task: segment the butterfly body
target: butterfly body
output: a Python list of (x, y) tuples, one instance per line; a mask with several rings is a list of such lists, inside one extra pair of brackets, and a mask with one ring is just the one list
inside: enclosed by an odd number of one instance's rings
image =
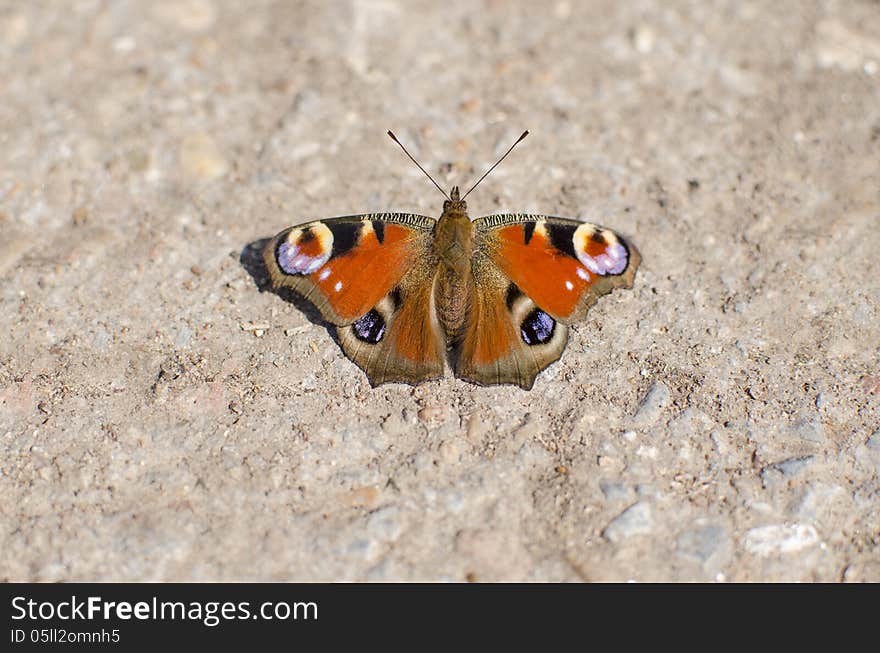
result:
[(480, 384), (512, 383), (529, 390), (538, 373), (560, 357), (567, 341), (568, 325), (582, 318), (599, 297), (618, 287), (631, 287), (641, 258), (636, 248), (608, 229), (570, 219), (518, 214), (493, 215), (471, 221), (455, 187), (439, 220), (406, 213), (386, 213), (319, 220), (283, 230), (265, 246), (264, 259), (274, 287), (290, 287), (315, 304), (327, 321), (335, 325), (344, 352), (365, 371), (373, 386), (387, 382), (417, 383), (442, 376), (448, 360), (456, 376)]
[(459, 200), (458, 187), (452, 189), (451, 200), (444, 202), (444, 210), (437, 224), (433, 248), (438, 261), (438, 269), (435, 283), (434, 298), (439, 322), (445, 333), (448, 344), (455, 340), (463, 328), (473, 291), (472, 262), (474, 242), (473, 224), (468, 216), (465, 203)]

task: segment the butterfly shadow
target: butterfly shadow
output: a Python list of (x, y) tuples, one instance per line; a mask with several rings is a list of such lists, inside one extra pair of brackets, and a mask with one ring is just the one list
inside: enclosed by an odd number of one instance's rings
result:
[(272, 288), (269, 272), (264, 262), (262, 252), (271, 238), (262, 238), (249, 243), (242, 248), (238, 261), (251, 277), (259, 292), (269, 292), (278, 296), (283, 300), (290, 303), (306, 317), (312, 323), (326, 328), (334, 342), (341, 347), (341, 343), (336, 332), (335, 326), (324, 319), (316, 307), (310, 302), (289, 288)]

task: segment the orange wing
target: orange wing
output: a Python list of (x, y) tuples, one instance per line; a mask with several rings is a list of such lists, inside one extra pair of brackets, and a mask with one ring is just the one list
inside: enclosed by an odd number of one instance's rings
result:
[(483, 217), (475, 221), (478, 252), (489, 259), (526, 295), (540, 308), (561, 322), (568, 324), (582, 318), (599, 297), (618, 287), (631, 287), (640, 259), (638, 250), (613, 231), (595, 225), (562, 218), (509, 214)]
[(537, 307), (533, 301), (525, 295), (490, 261), (484, 258), (473, 261), (475, 285), (467, 322), (455, 352), (455, 374), (461, 378), (484, 385), (503, 383), (515, 384), (525, 389), (531, 388), (538, 373), (559, 358), (567, 342), (568, 328)]
[(444, 367), (445, 345), (434, 313), (432, 283), (437, 264), (431, 248), (435, 221), (431, 218), (409, 214), (380, 214), (337, 218), (309, 223), (283, 231), (269, 242), (264, 251), (264, 259), (275, 287), (292, 288), (314, 304), (326, 320), (336, 325), (342, 349), (365, 372), (373, 385), (389, 382), (415, 383), (441, 376)]
[(350, 324), (367, 313), (400, 282), (403, 277), (429, 249), (435, 220), (424, 216), (394, 213), (344, 217), (312, 222), (284, 230), (269, 242), (264, 251), (264, 259), (274, 287), (290, 287), (315, 304), (325, 319), (336, 325)]
[(560, 357), (567, 341), (568, 325), (583, 316), (599, 297), (617, 287), (631, 287), (640, 259), (638, 251), (612, 231), (593, 225), (565, 219), (523, 215), (497, 215), (478, 219), (474, 224), (476, 235), (473, 269), (475, 285), (468, 320), (456, 349), (455, 370), (459, 377), (482, 384), (511, 383), (526, 389), (532, 388), (536, 375)]

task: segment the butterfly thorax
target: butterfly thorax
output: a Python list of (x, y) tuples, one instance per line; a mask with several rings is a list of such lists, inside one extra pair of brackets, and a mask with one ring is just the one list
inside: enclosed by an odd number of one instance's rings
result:
[(438, 268), (434, 289), (435, 303), (438, 319), (446, 334), (447, 342), (453, 342), (462, 330), (470, 301), (473, 278), (471, 272), (471, 261), (473, 253), (473, 227), (467, 212), (466, 203), (458, 199), (458, 189), (454, 187), (451, 201), (444, 202), (444, 210), (437, 224), (434, 242), (434, 253), (438, 260)]

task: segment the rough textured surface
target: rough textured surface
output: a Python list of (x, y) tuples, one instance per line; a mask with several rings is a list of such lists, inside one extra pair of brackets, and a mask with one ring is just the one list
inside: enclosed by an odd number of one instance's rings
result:
[[(880, 6), (875, 0), (773, 2), (561, 1), (549, 4), (398, 2), (211, 2), (207, 0), (28, 3), (0, 3), (0, 499), (0, 580), (156, 580), (880, 580), (880, 254)], [(512, 387), (479, 388), (451, 378), (423, 385), (371, 387), (326, 332), (297, 307), (262, 289), (250, 244), (307, 218), (392, 209), (438, 215), (442, 198), (383, 134), (391, 127), (445, 186), (470, 181), (527, 126), (534, 133), (468, 200), (474, 216), (509, 208), (586, 218), (629, 234), (645, 256), (634, 290), (606, 297), (574, 331), (567, 352), (527, 393)]]

